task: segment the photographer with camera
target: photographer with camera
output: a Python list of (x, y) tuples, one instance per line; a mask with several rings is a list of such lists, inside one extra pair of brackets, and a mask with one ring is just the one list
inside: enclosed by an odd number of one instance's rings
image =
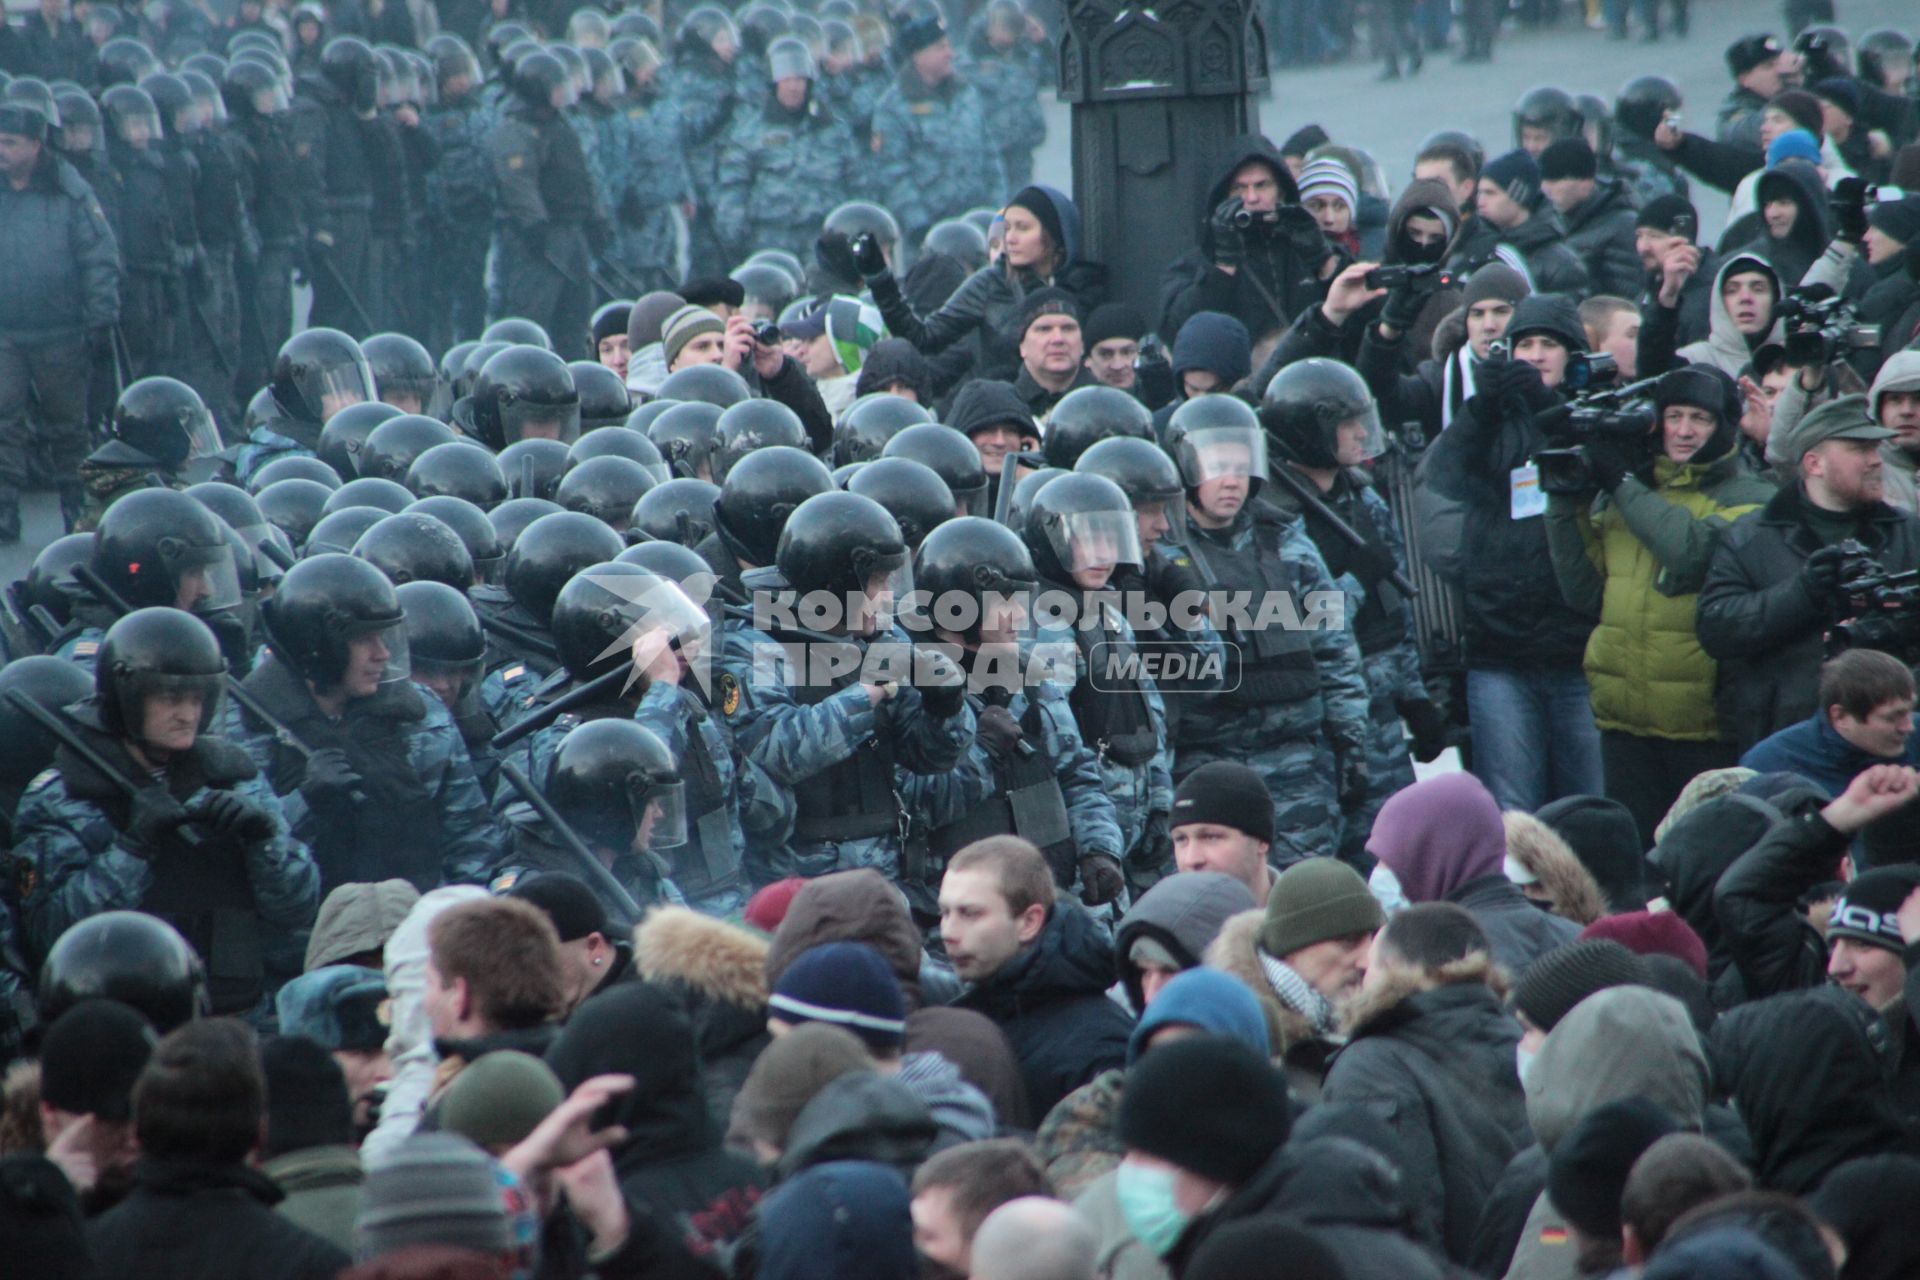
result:
[(1296, 179), (1279, 152), (1263, 136), (1247, 135), (1229, 143), (1223, 175), (1212, 190), (1196, 248), (1175, 260), (1167, 269), (1162, 285), (1162, 333), (1169, 340), (1196, 311), (1220, 311), (1240, 319), (1257, 343), (1267, 335), (1287, 327), (1302, 310), (1320, 300), (1342, 263), (1311, 213), (1300, 206)]
[(1474, 395), (1425, 455), (1423, 477), (1433, 503), (1459, 509), (1457, 579), (1464, 594), (1468, 711), (1473, 730), (1472, 768), (1504, 809), (1534, 810), (1560, 796), (1600, 794), (1603, 783), (1600, 742), (1582, 662), (1593, 623), (1567, 603), (1554, 572), (1544, 517), (1548, 509), (1533, 456), (1548, 444), (1537, 418), (1564, 407), (1563, 385), (1570, 364), (1586, 343), (1574, 303), (1544, 294), (1521, 301), (1507, 330), (1513, 356), (1497, 351), (1473, 367)]
[(807, 373), (813, 380), (830, 414), (837, 420), (855, 400), (858, 376), (870, 351), (887, 333), (877, 308), (854, 297), (836, 294), (809, 315), (772, 330), (762, 340), (788, 339), (804, 345), (805, 353), (801, 358)]
[(1586, 647), (1584, 665), (1600, 735), (1607, 794), (1631, 810), (1646, 848), (1654, 844), (1653, 829), (1692, 777), (1733, 763), (1734, 747), (1722, 734), (1714, 712), (1715, 664), (1702, 650), (1695, 629), (1697, 594), (1716, 546), (1734, 521), (1766, 503), (1774, 486), (1748, 471), (1738, 447), (1739, 392), (1730, 378), (1709, 366), (1687, 366), (1664, 374), (1652, 388), (1653, 420), (1625, 411), (1578, 434), (1569, 476), (1556, 478), (1542, 457), (1542, 484), (1549, 492), (1546, 525), (1556, 575), (1567, 604), (1599, 621)]
[(778, 329), (756, 328), (756, 322), (739, 313), (723, 319), (707, 307), (687, 305), (674, 310), (661, 321), (662, 348), (669, 373), (703, 364), (717, 364), (740, 375), (757, 394), (786, 405), (800, 417), (816, 454), (824, 454), (831, 445), (834, 421), (806, 367), (783, 352)]
[(1706, 653), (1721, 662), (1716, 703), (1721, 726), (1743, 748), (1815, 712), (1824, 632), (1846, 614), (1840, 591), (1849, 558), (1840, 544), (1854, 538), (1890, 574), (1920, 567), (1920, 520), (1885, 503), (1881, 443), (1893, 435), (1870, 416), (1865, 396), (1847, 396), (1816, 409), (1775, 445), (1797, 466), (1797, 483), (1781, 490), (1760, 511), (1727, 532), (1714, 554), (1699, 600), (1698, 635)]

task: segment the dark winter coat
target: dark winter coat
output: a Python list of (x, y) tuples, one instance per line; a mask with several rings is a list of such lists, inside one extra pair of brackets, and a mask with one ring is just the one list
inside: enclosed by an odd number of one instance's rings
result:
[(1039, 937), (989, 978), (967, 990), (956, 1003), (985, 1014), (1001, 1027), (1019, 1060), (1026, 1083), (1030, 1115), (1044, 1116), (1064, 1095), (1104, 1070), (1124, 1066), (1133, 1019), (1104, 993), (1115, 977), (1111, 946), (1089, 915), (1070, 900), (1055, 905)]
[[(1804, 489), (1796, 485), (1781, 490), (1764, 508), (1727, 531), (1715, 553), (1699, 597), (1698, 628), (1702, 648), (1720, 662), (1715, 709), (1723, 732), (1745, 748), (1815, 712), (1823, 633), (1832, 618), (1830, 601), (1816, 600), (1800, 574), (1806, 560), (1822, 544), (1806, 522)], [(1855, 534), (1890, 573), (1920, 568), (1920, 520), (1879, 501), (1860, 513)]]
[(97, 1275), (154, 1280), (330, 1280), (350, 1262), (345, 1252), (299, 1227), (272, 1208), (283, 1195), (266, 1177), (242, 1165), (144, 1158), (136, 1170), (136, 1188), (120, 1205), (88, 1223), (87, 1237)]
[(1530, 1139), (1525, 1102), (1514, 1060), (1522, 1030), (1487, 983), (1493, 962), (1483, 953), (1445, 967), (1437, 976), (1443, 984), (1422, 990), (1415, 980), (1392, 980), (1361, 1000), (1352, 1013), (1353, 1039), (1333, 1060), (1322, 1094), (1323, 1103), (1358, 1103), (1381, 1117), (1406, 1149), (1403, 1177), (1409, 1203), (1415, 1208), (1426, 1243), (1442, 1248), (1454, 1261), (1465, 1261), (1484, 1199), (1510, 1160)]
[(670, 989), (681, 999), (693, 1021), (702, 1067), (702, 1085), (710, 1117), (718, 1131), (725, 1132), (733, 1103), (755, 1059), (766, 1045), (767, 943), (753, 932), (683, 907), (662, 907), (653, 910), (635, 931), (634, 970), (643, 981)]
[(1581, 256), (1569, 242), (1567, 226), (1559, 214), (1544, 203), (1523, 223), (1511, 229), (1499, 229), (1482, 218), (1475, 218), (1454, 249), (1447, 266), (1456, 274), (1467, 274), (1497, 259), (1497, 250), (1503, 246), (1517, 252), (1535, 293), (1559, 293), (1578, 301), (1597, 291)]
[(119, 317), (119, 259), (115, 237), (94, 194), (70, 164), (44, 149), (25, 190), (15, 191), (9, 183), (0, 183), (0, 245), (6, 245), (6, 284), (0, 291), (0, 337), (31, 342), (76, 338), (86, 331), (111, 326)]
[(1624, 182), (1618, 179), (1602, 179), (1589, 199), (1561, 215), (1566, 225), (1566, 242), (1580, 257), (1588, 271), (1592, 294), (1607, 294), (1633, 299), (1641, 282), (1642, 270), (1636, 245), (1637, 203)]
[(1576, 940), (1580, 927), (1574, 922), (1540, 909), (1528, 900), (1504, 875), (1482, 877), (1465, 883), (1448, 895), (1447, 900), (1467, 909), (1488, 937), (1495, 960), (1516, 980), (1540, 955)]

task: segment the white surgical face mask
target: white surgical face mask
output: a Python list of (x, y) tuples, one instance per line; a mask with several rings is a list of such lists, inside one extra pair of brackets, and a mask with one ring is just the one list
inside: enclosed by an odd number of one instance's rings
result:
[(1396, 876), (1385, 863), (1377, 863), (1370, 875), (1368, 883), (1369, 889), (1387, 915), (1391, 916), (1410, 904)]
[(1531, 1069), (1537, 1056), (1536, 1052), (1530, 1051), (1519, 1045), (1515, 1047), (1517, 1073), (1523, 1086), (1523, 1090), (1527, 1088)]

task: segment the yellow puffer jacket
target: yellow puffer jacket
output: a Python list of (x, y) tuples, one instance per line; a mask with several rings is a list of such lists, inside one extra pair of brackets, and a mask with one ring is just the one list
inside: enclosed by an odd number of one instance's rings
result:
[(1714, 438), (1715, 459), (1677, 464), (1662, 456), (1653, 463), (1649, 481), (1631, 474), (1611, 493), (1602, 493), (1589, 504), (1579, 497), (1556, 496), (1550, 500), (1547, 524), (1556, 575), (1571, 606), (1598, 617), (1583, 660), (1600, 729), (1685, 741), (1712, 741), (1720, 737), (1714, 711), (1716, 664), (1699, 646), (1695, 625), (1697, 595), (1720, 537), (1734, 521), (1764, 505), (1775, 491), (1770, 482), (1749, 472), (1728, 434)]

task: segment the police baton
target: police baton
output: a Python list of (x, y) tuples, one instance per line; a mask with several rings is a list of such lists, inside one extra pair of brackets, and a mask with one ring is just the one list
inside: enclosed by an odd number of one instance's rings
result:
[(507, 622), (482, 611), (479, 616), (482, 627), (515, 645), (531, 650), (543, 657), (558, 660), (557, 650), (552, 642), (512, 623)]
[(1013, 452), (1005, 455), (996, 495), (995, 522), (1007, 526), (1011, 508), (1012, 494), (1018, 483), (1017, 468), (1023, 464), (1037, 470), (1046, 466), (1043, 454), (1036, 452)]
[[(1369, 545), (1367, 538), (1343, 519), (1300, 479), (1292, 473), (1290, 465), (1283, 459), (1268, 468), (1269, 477), (1293, 494), (1302, 505), (1323, 521), (1344, 541), (1356, 548)], [(1397, 568), (1388, 573), (1387, 580), (1404, 595), (1410, 598), (1418, 596), (1418, 587)]]
[(549, 703), (535, 709), (491, 738), (490, 745), (495, 751), (504, 748), (553, 723), (561, 716), (580, 706), (593, 704), (602, 700), (607, 694), (619, 694), (623, 682), (632, 674), (623, 666), (590, 680)]
[[(567, 851), (578, 865), (577, 869), (584, 879), (613, 902), (627, 918), (637, 924), (644, 913), (632, 895), (585, 845), (543, 794), (535, 787), (518, 766), (510, 761), (501, 761), (499, 772), (550, 828), (563, 849)], [(19, 696), (16, 691), (8, 696)]]
[[(85, 764), (99, 774), (130, 800), (144, 789), (132, 780), (113, 763), (76, 733), (53, 711), (32, 700), (21, 689), (6, 691), (7, 700)], [(181, 828), (175, 828), (180, 840), (192, 848), (204, 843), (201, 834)]]
[(232, 382), (237, 379), (235, 369), (222, 350), (218, 334), (210, 323), (200, 302), (192, 296), (190, 288), (187, 297), (188, 305), (193, 317), (198, 324), (209, 346), (210, 351), (227, 381)]
[(599, 265), (600, 269), (610, 274), (619, 288), (610, 287), (607, 280), (590, 265), (589, 272), (595, 285), (612, 298), (618, 298), (630, 294), (636, 295), (643, 291), (638, 289), (635, 281), (611, 262), (603, 261)]
[(324, 270), (339, 293), (355, 313), (360, 323), (367, 333), (378, 332), (378, 327), (347, 284), (328, 253), (309, 254), (309, 264)]

